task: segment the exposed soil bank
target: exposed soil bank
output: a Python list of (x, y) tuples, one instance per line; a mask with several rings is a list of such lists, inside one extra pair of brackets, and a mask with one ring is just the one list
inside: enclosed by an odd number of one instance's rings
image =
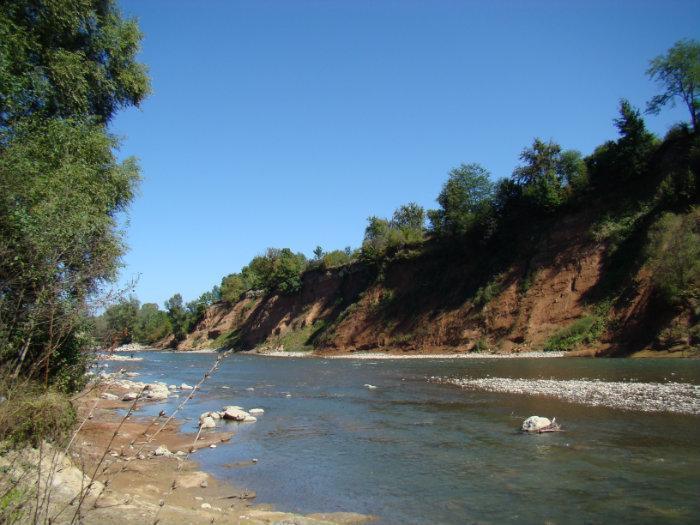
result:
[[(575, 350), (579, 356), (625, 356), (641, 352), (661, 352), (671, 357), (700, 356), (694, 329), (698, 321), (692, 312), (664, 305), (655, 294), (650, 268), (628, 264), (624, 268), (615, 249), (592, 233), (608, 208), (580, 210), (539, 231), (536, 236), (509, 251), (527, 255), (508, 258), (508, 254), (462, 253), (429, 242), (411, 255), (388, 260), (380, 266), (361, 261), (340, 268), (308, 270), (303, 276), (301, 291), (292, 295), (249, 293), (233, 304), (222, 302), (211, 305), (184, 340), (164, 339), (155, 346), (183, 350), (214, 348), (259, 349), (273, 352), (306, 350), (325, 355), (365, 353), (425, 354), (516, 353), (550, 349)], [(568, 339), (575, 340), (569, 346), (551, 343)]]

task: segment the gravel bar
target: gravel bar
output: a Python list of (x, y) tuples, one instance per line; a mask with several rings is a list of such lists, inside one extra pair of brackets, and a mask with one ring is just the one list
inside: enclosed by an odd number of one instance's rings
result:
[(570, 402), (588, 405), (649, 412), (670, 412), (696, 415), (700, 415), (700, 385), (685, 383), (611, 382), (596, 380), (515, 379), (494, 377), (475, 379), (459, 379), (439, 377), (432, 377), (431, 381), (456, 385), (468, 389), (505, 393), (549, 396)]

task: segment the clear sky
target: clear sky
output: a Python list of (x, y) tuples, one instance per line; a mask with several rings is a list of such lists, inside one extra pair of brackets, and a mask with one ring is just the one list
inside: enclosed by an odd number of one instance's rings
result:
[[(122, 111), (113, 123), (112, 132), (125, 137), (120, 154), (140, 157), (144, 182), (129, 214), (122, 283), (138, 277), (135, 293), (143, 301), (161, 303), (177, 291), (190, 301), (270, 246), (287, 247), (309, 254), (317, 244), (327, 249), (359, 246), (368, 215), (388, 216), (398, 206), (411, 200), (432, 208), (449, 169), (463, 162), (478, 162), (490, 170), (494, 179), (510, 176), (521, 150), (537, 136), (589, 154), (595, 146), (616, 135), (612, 122), (621, 96), (642, 108), (656, 88), (644, 75), (649, 59), (667, 50), (678, 38), (700, 38), (700, 1), (598, 1), (296, 0), (120, 0), (124, 14), (137, 17), (145, 36), (141, 58), (149, 67), (154, 92), (139, 110)], [(660, 134), (686, 115), (678, 108), (648, 119), (649, 128)]]

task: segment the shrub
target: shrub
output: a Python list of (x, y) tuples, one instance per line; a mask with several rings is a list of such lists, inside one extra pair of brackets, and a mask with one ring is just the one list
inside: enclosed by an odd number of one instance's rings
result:
[(700, 208), (694, 208), (691, 212), (685, 215), (680, 215), (669, 213), (664, 214), (650, 229), (647, 253), (650, 266), (653, 272), (652, 281), (657, 292), (670, 306), (685, 306), (697, 309), (700, 298)]
[(75, 423), (76, 413), (68, 397), (64, 394), (54, 389), (44, 389), (41, 385), (24, 383), (10, 388), (4, 387), (3, 395), (8, 399), (0, 405), (0, 441), (6, 441), (12, 446), (22, 446), (26, 444), (36, 446), (43, 440), (54, 442), (59, 442), (66, 437)]
[(605, 327), (605, 319), (600, 315), (587, 315), (575, 321), (568, 326), (560, 330), (547, 340), (543, 348), (544, 351), (568, 351), (573, 349), (581, 344), (589, 344), (597, 340), (602, 333)]
[(503, 285), (500, 276), (493, 279), (483, 286), (478, 289), (475, 294), (473, 300), (473, 304), (477, 306), (483, 306), (487, 304), (503, 291)]

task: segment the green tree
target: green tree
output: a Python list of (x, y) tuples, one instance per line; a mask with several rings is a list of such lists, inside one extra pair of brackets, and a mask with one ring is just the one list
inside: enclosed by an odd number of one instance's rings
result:
[(140, 103), (151, 90), (144, 65), (136, 61), (142, 35), (135, 20), (122, 18), (115, 2), (111, 0), (54, 0), (48, 1), (26, 0), (4, 0), (0, 5), (0, 129), (9, 130), (19, 121), (31, 116), (46, 118), (95, 118), (101, 123), (108, 122), (118, 109)]
[(269, 248), (265, 256), (267, 263), (267, 271), (264, 277), (265, 289), (279, 292), (283, 294), (292, 294), (297, 292), (301, 289), (302, 281), (302, 275), (307, 266), (307, 261), (305, 256), (300, 253), (293, 253), (289, 248), (279, 249)]
[(322, 259), (324, 255), (324, 251), (322, 247), (318, 246), (313, 250), (314, 260), (318, 261)]
[(231, 304), (237, 302), (248, 289), (245, 281), (240, 274), (234, 274), (236, 273), (225, 276), (222, 280), (221, 287), (221, 299)]
[(659, 113), (662, 107), (669, 103), (674, 106), (676, 98), (680, 98), (690, 113), (693, 130), (698, 131), (700, 108), (700, 43), (694, 40), (683, 39), (679, 41), (663, 55), (658, 56), (651, 60), (647, 75), (663, 87), (664, 92), (653, 97), (648, 104), (647, 111), (655, 114)]
[(158, 305), (154, 303), (144, 303), (138, 313), (134, 329), (134, 337), (139, 343), (148, 344), (155, 342), (169, 335), (172, 331), (172, 325), (167, 313), (159, 309)]
[(144, 66), (135, 61), (141, 37), (135, 22), (122, 19), (112, 0), (6, 0), (0, 4), (0, 328), (0, 365), (31, 377), (41, 377), (44, 382), (55, 381), (67, 388), (76, 388), (82, 376), (81, 352), (90, 344), (87, 335), (89, 302), (103, 284), (114, 279), (124, 247), (116, 218), (130, 203), (139, 177), (137, 165), (133, 158), (118, 163), (113, 151), (118, 142), (108, 134), (105, 125), (119, 108), (139, 104), (150, 90)]
[(444, 185), (437, 199), (441, 209), (429, 211), (429, 217), (432, 229), (436, 234), (444, 236), (456, 236), (463, 235), (469, 232), (479, 220), (487, 214), (494, 194), (494, 187), (491, 181), (489, 172), (479, 164), (473, 163), (469, 164), (463, 164), (451, 170), (447, 181)]
[(326, 269), (342, 266), (351, 263), (351, 254), (349, 254), (343, 250), (334, 250), (324, 254), (321, 261), (322, 267)]
[(513, 180), (522, 187), (522, 195), (537, 211), (548, 213), (557, 209), (564, 201), (567, 194), (586, 185), (587, 179), (587, 170), (579, 152), (571, 150), (562, 151), (561, 146), (552, 141), (545, 142), (537, 137), (530, 148), (525, 148), (520, 155), (522, 164), (513, 171)]
[(648, 131), (639, 111), (623, 98), (620, 102), (619, 117), (613, 120), (620, 136), (617, 141), (609, 141), (597, 148), (587, 160), (587, 164), (592, 178), (599, 181), (605, 179), (625, 182), (642, 176), (646, 173), (649, 160), (655, 148), (656, 140), (653, 134)]
[(184, 307), (181, 294), (177, 293), (164, 303), (164, 307), (172, 326), (172, 332), (177, 340), (182, 340), (186, 336), (187, 330), (187, 313)]
[(106, 344), (116, 343), (117, 344), (128, 343), (135, 339), (135, 334), (137, 327), (140, 303), (137, 298), (132, 296), (113, 305), (107, 308), (103, 315), (105, 322), (106, 333), (102, 338)]

